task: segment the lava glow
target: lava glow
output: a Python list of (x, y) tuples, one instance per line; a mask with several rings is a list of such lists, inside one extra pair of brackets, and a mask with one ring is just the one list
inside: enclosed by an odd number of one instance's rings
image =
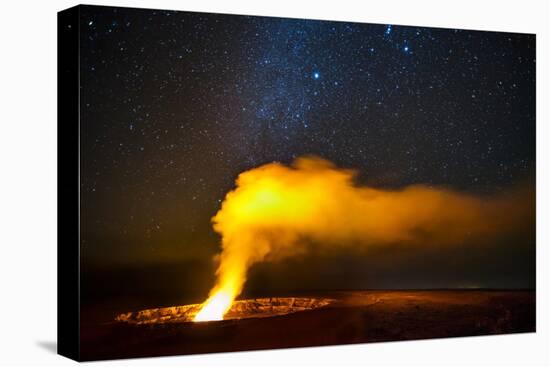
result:
[(233, 301), (232, 296), (228, 293), (221, 291), (219, 291), (212, 296), (205, 302), (200, 311), (193, 320), (197, 322), (204, 321), (214, 321), (223, 320), (223, 316), (230, 308)]
[(331, 162), (315, 157), (298, 158), (290, 167), (275, 162), (241, 173), (236, 181), (237, 187), (227, 194), (221, 208), (213, 218), (214, 229), (222, 236), (222, 252), (215, 257), (218, 263), (216, 283), (194, 321), (221, 320), (243, 288), (249, 267), (258, 262), (276, 260), (292, 256), (307, 256), (309, 251), (325, 247), (353, 249), (360, 251), (371, 246), (386, 246), (394, 244), (413, 246), (448, 246), (475, 243), (477, 239), (497, 238), (518, 230), (518, 226), (525, 223), (525, 218), (533, 215), (534, 193), (519, 189), (489, 197), (480, 197), (442, 188), (420, 185), (415, 185), (395, 190), (387, 190), (357, 185), (355, 171), (335, 167)]

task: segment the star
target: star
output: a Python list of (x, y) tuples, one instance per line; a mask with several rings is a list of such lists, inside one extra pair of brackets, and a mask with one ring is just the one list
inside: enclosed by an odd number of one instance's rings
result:
[[(513, 184), (534, 175), (535, 161), (534, 137), (535, 111), (535, 37), (526, 34), (471, 32), (428, 28), (255, 17), (197, 15), (189, 12), (156, 13), (107, 8), (84, 7), (81, 16), (80, 37), (82, 147), (84, 195), (110, 194), (90, 207), (90, 223), (98, 219), (113, 220), (113, 206), (135, 217), (134, 224), (143, 220), (145, 213), (162, 215), (162, 230), (168, 232), (183, 222), (196, 229), (196, 243), (207, 243), (209, 218), (218, 210), (212, 203), (233, 188), (235, 178), (244, 171), (272, 161), (289, 163), (293, 158), (313, 154), (357, 171), (360, 178), (390, 188), (429, 183), (476, 193)], [(147, 247), (148, 239), (136, 241), (137, 252)], [(137, 238), (143, 235), (137, 227), (127, 232)], [(168, 214), (188, 207), (172, 219)], [(185, 243), (190, 230), (181, 233)], [(103, 227), (90, 228), (101, 234)], [(128, 225), (121, 220), (112, 226)]]

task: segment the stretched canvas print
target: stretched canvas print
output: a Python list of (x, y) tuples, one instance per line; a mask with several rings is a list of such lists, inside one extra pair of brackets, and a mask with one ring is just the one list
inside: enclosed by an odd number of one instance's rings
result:
[(528, 332), (535, 332), (535, 35), (454, 29), (91, 6), (79, 6), (59, 12), (59, 353), (78, 360), (110, 359)]

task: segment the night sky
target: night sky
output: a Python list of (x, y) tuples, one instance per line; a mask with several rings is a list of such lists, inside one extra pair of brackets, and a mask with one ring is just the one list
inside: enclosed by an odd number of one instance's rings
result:
[[(535, 174), (535, 35), (354, 23), (82, 6), (81, 11), (81, 146), (82, 260), (85, 265), (138, 266), (146, 264), (191, 263), (207, 264), (219, 248), (219, 237), (213, 232), (210, 221), (239, 173), (271, 161), (290, 163), (295, 157), (313, 154), (359, 171), (361, 183), (382, 188), (396, 188), (417, 183), (447, 187), (484, 196), (533, 179)], [(460, 285), (467, 284), (529, 286), (534, 284), (534, 232), (523, 250), (505, 249), (490, 266), (474, 265), (486, 261), (486, 254), (472, 257), (472, 276), (465, 280), (445, 273), (445, 269), (456, 269), (431, 253), (433, 266), (411, 265), (410, 273), (425, 271), (416, 282), (404, 283), (399, 274), (376, 268), (383, 286)], [(344, 256), (331, 266), (335, 269), (361, 269), (358, 259)], [(497, 269), (517, 260), (523, 264), (503, 278)], [(322, 260), (313, 260), (309, 267), (326, 273), (327, 266)], [(450, 281), (446, 283), (424, 283), (428, 273)], [(271, 278), (268, 265), (250, 283)], [(213, 275), (203, 276), (203, 295), (211, 285)], [(313, 278), (310, 272), (302, 277), (304, 285)], [(212, 274), (210, 264), (203, 273)], [(269, 279), (274, 288), (282, 286)], [(292, 262), (281, 265), (288, 270)]]

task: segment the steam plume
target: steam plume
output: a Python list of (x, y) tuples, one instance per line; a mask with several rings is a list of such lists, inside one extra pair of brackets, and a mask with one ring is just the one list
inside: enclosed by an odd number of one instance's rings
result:
[(393, 191), (355, 185), (356, 174), (353, 170), (336, 168), (331, 162), (315, 157), (298, 158), (290, 167), (275, 162), (241, 173), (236, 182), (236, 188), (227, 194), (221, 208), (213, 218), (214, 229), (222, 236), (222, 251), (218, 256), (217, 281), (196, 320), (221, 319), (233, 301), (242, 291), (250, 266), (256, 263), (305, 254), (312, 247), (348, 247), (363, 248), (395, 244), (395, 243), (428, 246), (449, 246), (479, 239), (492, 239), (522, 230), (533, 213), (531, 195), (524, 190), (518, 190), (492, 197), (479, 197), (441, 188), (416, 185)]

